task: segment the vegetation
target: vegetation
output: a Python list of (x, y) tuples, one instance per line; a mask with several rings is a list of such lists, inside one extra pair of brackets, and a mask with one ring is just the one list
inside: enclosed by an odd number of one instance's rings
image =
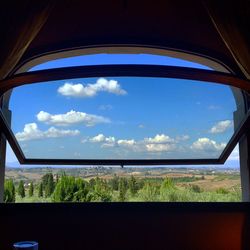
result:
[(22, 179), (19, 183), (18, 188), (18, 196), (19, 194), (21, 198), (24, 198), (25, 197), (25, 193), (24, 182)]
[(6, 203), (15, 202), (15, 188), (14, 183), (12, 179), (8, 179), (10, 180), (6, 180), (4, 186), (4, 202)]
[(43, 197), (43, 186), (41, 182), (38, 186), (38, 196), (39, 198)]
[(34, 186), (32, 181), (29, 186), (29, 196), (32, 197), (34, 193)]
[(52, 173), (49, 173), (45, 174), (42, 178), (42, 186), (44, 190), (45, 197), (50, 197), (52, 194), (54, 190), (55, 186), (54, 177), (53, 179), (53, 175)]
[[(146, 176), (138, 178), (133, 175), (127, 176), (119, 176), (116, 174), (107, 178), (98, 177), (92, 178), (85, 178), (69, 175), (64, 172), (55, 174), (48, 172), (43, 175), (40, 182), (33, 183), (33, 181), (28, 182), (20, 179), (19, 183), (14, 183), (12, 179), (5, 180), (4, 199), (5, 202), (90, 202), (124, 202), (128, 201), (139, 202), (145, 201), (154, 202), (182, 202), (195, 201), (193, 202), (237, 201), (241, 201), (241, 190), (238, 184), (231, 187), (219, 187), (212, 190), (206, 189), (201, 184), (211, 177), (205, 175), (178, 177), (150, 178), (149, 171)], [(227, 177), (225, 174), (211, 179), (211, 183), (218, 185), (218, 183), (226, 178), (234, 181), (235, 177)], [(25, 196), (26, 190), (29, 195)]]

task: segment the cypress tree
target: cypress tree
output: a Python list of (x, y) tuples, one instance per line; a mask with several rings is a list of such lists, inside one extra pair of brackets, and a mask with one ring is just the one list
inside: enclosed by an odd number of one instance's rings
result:
[(43, 197), (43, 186), (41, 182), (38, 187), (38, 197)]
[(92, 200), (95, 201), (102, 201), (107, 202), (111, 201), (112, 197), (110, 191), (110, 189), (106, 181), (98, 177), (95, 179), (95, 183), (94, 190)]
[(22, 198), (26, 197), (25, 196), (25, 194), (24, 183), (22, 179), (19, 183), (18, 189), (18, 193), (21, 197)]
[(53, 175), (52, 173), (49, 173), (44, 176), (43, 177), (43, 185), (45, 193), (45, 197), (47, 197), (51, 196), (52, 192), (53, 193), (55, 186)]
[(61, 202), (66, 201), (65, 196), (66, 196), (66, 192), (63, 184), (62, 177), (61, 179), (56, 185), (55, 190), (53, 194), (52, 198), (54, 202)]
[(119, 178), (115, 173), (114, 177), (110, 180), (110, 183), (112, 190), (116, 190), (116, 192), (119, 188)]
[(4, 202), (7, 203), (11, 202), (15, 202), (15, 187), (12, 179), (8, 179), (10, 180), (5, 180), (4, 189)]
[(56, 177), (56, 184), (57, 184), (59, 180), (59, 176), (57, 172)]
[(126, 197), (126, 190), (127, 192), (126, 185), (126, 179), (124, 178), (120, 178), (119, 185), (119, 201), (125, 201)]
[(136, 180), (134, 176), (132, 175), (129, 180), (129, 189), (132, 196), (134, 196), (137, 192), (138, 191), (137, 186)]
[(34, 193), (34, 187), (33, 182), (31, 182), (29, 188), (29, 196), (32, 197)]

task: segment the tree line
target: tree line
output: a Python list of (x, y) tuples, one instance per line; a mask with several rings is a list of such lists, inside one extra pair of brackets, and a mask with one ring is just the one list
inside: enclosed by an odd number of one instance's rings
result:
[[(32, 181), (28, 184), (28, 190), (26, 190), (25, 188), (25, 184), (23, 180), (20, 180), (16, 188), (13, 180), (11, 179), (7, 179), (6, 181), (5, 179), (4, 192), (4, 202), (15, 202), (16, 198), (16, 194), (18, 194), (21, 198), (25, 198), (27, 195), (27, 191), (28, 191), (28, 196), (31, 197), (35, 194), (34, 193), (35, 189), (34, 184)], [(54, 189), (54, 178), (52, 173), (48, 173), (48, 174), (43, 175), (41, 183), (37, 186), (38, 192), (38, 197), (44, 197), (42, 196), (49, 197), (53, 193)]]
[(54, 175), (51, 173), (46, 173), (42, 178), (40, 182), (35, 184), (31, 181), (25, 189), (25, 184), (22, 180), (15, 184), (11, 179), (5, 181), (4, 200), (6, 202), (15, 202), (16, 194), (23, 198), (27, 196), (31, 197), (35, 196), (39, 198), (38, 201), (46, 197), (46, 201), (59, 202), (86, 202), (137, 201), (215, 201), (226, 198), (235, 201), (240, 200), (240, 196), (239, 192), (231, 193), (225, 189), (221, 189), (214, 192), (206, 192), (197, 185), (191, 184), (185, 187), (181, 187), (177, 186), (178, 180), (170, 178), (160, 178), (156, 179), (144, 178), (136, 178), (132, 175), (129, 177), (122, 177), (115, 175), (109, 179), (100, 178), (98, 177), (87, 180), (80, 177), (71, 176), (64, 173)]
[(87, 181), (79, 177), (70, 176), (63, 173), (55, 176), (51, 173), (47, 173), (42, 178), (41, 182), (34, 186), (33, 182), (29, 182), (28, 191), (23, 180), (20, 180), (16, 188), (12, 179), (5, 180), (4, 202), (15, 202), (17, 193), (22, 198), (27, 196), (32, 197), (36, 188), (37, 197), (51, 198), (52, 201), (57, 202), (75, 202), (106, 201), (106, 202), (114, 200), (114, 195), (116, 201), (125, 201), (128, 194), (133, 197), (137, 194), (139, 190), (143, 188), (145, 181), (141, 179), (136, 179), (133, 175), (129, 178), (121, 177), (114, 175), (112, 179), (107, 180), (99, 177), (93, 178)]

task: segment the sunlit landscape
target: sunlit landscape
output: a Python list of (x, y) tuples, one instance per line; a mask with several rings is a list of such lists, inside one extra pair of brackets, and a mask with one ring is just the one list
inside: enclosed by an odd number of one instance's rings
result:
[[(106, 77), (93, 77), (66, 79), (20, 86), (13, 89), (10, 100), (10, 108), (12, 112), (10, 127), (21, 154), (26, 159), (44, 161), (48, 163), (51, 159), (63, 162), (64, 160), (79, 161), (85, 165), (85, 161), (117, 160), (120, 162), (128, 160), (134, 161), (134, 167), (125, 167), (95, 166), (88, 165), (83, 167), (73, 165), (69, 166), (40, 165), (20, 165), (9, 146), (7, 146), (7, 160), (5, 176), (5, 202), (218, 202), (232, 202), (241, 201), (241, 188), (239, 168), (239, 150), (237, 145), (225, 164), (217, 166), (210, 164), (219, 160), (235, 132), (240, 121), (234, 123), (234, 117), (243, 104), (240, 100), (235, 101), (235, 95), (239, 89), (211, 82), (161, 77), (140, 77), (126, 76)], [(67, 65), (83, 65), (85, 59), (81, 57), (69, 61), (57, 62), (36, 67), (32, 70), (60, 67)], [(171, 160), (195, 161), (202, 159), (207, 165), (196, 165), (170, 166), (164, 161)], [(138, 160), (164, 160), (162, 166), (136, 167)], [(187, 62), (174, 62), (171, 58), (167, 58), (169, 62), (179, 65), (197, 67)], [(92, 59), (99, 65), (98, 58), (107, 59), (104, 54)], [(144, 59), (149, 57), (144, 55)]]
[(5, 202), (146, 202), (186, 202), (190, 201), (199, 202), (232, 202), (241, 201), (240, 174), (238, 169), (202, 168), (161, 168), (157, 167), (151, 168), (125, 168), (111, 167), (73, 168), (48, 168), (7, 168), (6, 175), (6, 179)]

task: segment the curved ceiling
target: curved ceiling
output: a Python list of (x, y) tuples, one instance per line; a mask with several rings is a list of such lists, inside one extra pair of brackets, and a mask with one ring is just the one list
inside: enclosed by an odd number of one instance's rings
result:
[[(183, 1), (165, 1), (167, 0), (149, 1), (116, 0), (102, 1), (95, 0), (87, 1), (76, 1), (62, 0), (55, 3), (49, 15), (47, 20), (34, 39), (25, 50), (17, 65), (20, 65), (31, 58), (54, 51), (63, 50), (88, 46), (119, 45), (135, 45), (171, 48), (177, 50), (186, 51), (211, 57), (226, 64), (234, 71), (239, 73), (240, 71), (230, 52), (224, 43), (213, 24), (202, 2), (197, 0)], [(22, 1), (22, 3), (15, 3), (15, 5), (6, 7), (5, 16), (9, 22), (2, 22), (6, 25), (10, 26), (20, 21), (20, 22), (36, 8), (32, 1)], [(9, 31), (12, 30), (3, 26), (3, 30)], [(10, 31), (5, 37), (11, 36)], [(18, 33), (18, 29), (14, 30), (11, 31)]]

